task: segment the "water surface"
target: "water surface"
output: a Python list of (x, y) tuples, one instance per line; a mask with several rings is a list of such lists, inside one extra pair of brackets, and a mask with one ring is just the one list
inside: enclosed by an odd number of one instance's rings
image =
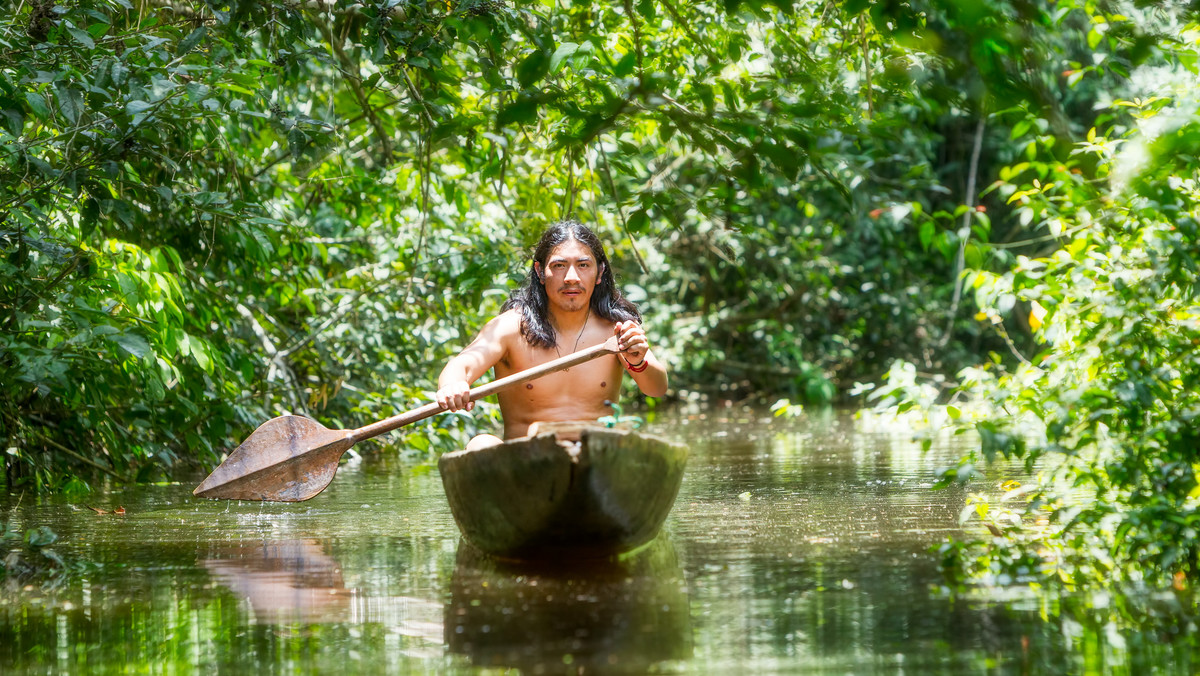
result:
[(474, 673), (482, 667), (516, 668), (529, 673), (783, 673), (1064, 673), (1093, 665), (1179, 663), (1186, 669), (1190, 649), (1091, 642), (1096, 635), (1051, 615), (1028, 597), (954, 599), (939, 590), (941, 579), (931, 547), (957, 531), (964, 490), (931, 491), (938, 470), (962, 450), (944, 442), (926, 453), (902, 431), (873, 431), (845, 417), (826, 421), (776, 420), (749, 412), (721, 412), (656, 422), (656, 431), (688, 443), (692, 453), (683, 487), (663, 533), (650, 547), (622, 561), (581, 566), (516, 567), (489, 561), (461, 543), (432, 463), (385, 453), (342, 468), (328, 490), (305, 504), (273, 504), (195, 500), (190, 485), (141, 487), (91, 495), (77, 501), (7, 495), (3, 512), (26, 529), (46, 525), (62, 538), (52, 548), (69, 561), (88, 563), (56, 590), (8, 588), (0, 605), (0, 665), (5, 673), (413, 673)]

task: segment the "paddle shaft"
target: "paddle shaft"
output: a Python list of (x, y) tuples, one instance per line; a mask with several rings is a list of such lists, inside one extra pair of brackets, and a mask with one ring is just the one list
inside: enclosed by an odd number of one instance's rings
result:
[[(564, 356), (546, 363), (493, 381), (470, 390), (470, 399), (474, 401), (482, 398), (555, 372), (590, 361), (605, 354), (614, 354), (619, 352), (616, 336), (610, 338), (604, 343)], [(354, 443), (380, 435), (429, 417), (446, 410), (436, 401), (418, 408), (354, 430), (351, 434)]]

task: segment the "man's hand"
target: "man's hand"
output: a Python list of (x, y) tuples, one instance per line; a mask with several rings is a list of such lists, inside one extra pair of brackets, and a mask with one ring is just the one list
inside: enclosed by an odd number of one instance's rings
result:
[(470, 399), (470, 385), (465, 381), (457, 381), (449, 384), (445, 387), (439, 389), (436, 394), (436, 400), (444, 410), (455, 411), (462, 410), (471, 411), (476, 403)]
[(623, 353), (624, 358), (629, 364), (638, 365), (644, 361), (649, 350), (649, 343), (642, 327), (635, 321), (618, 322), (614, 327), (614, 332), (619, 342), (619, 348)]

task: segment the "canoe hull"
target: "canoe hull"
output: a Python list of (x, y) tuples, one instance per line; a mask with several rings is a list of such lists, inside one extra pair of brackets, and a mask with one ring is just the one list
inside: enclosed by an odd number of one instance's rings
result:
[(688, 451), (683, 446), (626, 430), (586, 427), (579, 431), (580, 443), (561, 441), (556, 430), (482, 449), (445, 454), (439, 461), (439, 468), (452, 512), (465, 540), (484, 552), (500, 558), (525, 560), (561, 557), (581, 558), (602, 557), (633, 550), (654, 538), (673, 505), (682, 479)]

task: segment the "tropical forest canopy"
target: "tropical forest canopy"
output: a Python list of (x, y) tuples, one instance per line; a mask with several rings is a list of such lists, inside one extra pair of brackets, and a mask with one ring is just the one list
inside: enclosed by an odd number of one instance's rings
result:
[[(625, 293), (641, 305), (654, 349), (672, 365), (673, 398), (783, 401), (813, 405), (871, 402), (930, 411), (930, 418), (979, 433), (980, 451), (946, 472), (946, 480), (968, 480), (997, 453), (1055, 470), (1020, 488), (1019, 510), (977, 510), (1011, 547), (973, 559), (976, 573), (1009, 579), (1102, 580), (1142, 556), (1166, 579), (1197, 577), (1196, 383), (1200, 316), (1195, 300), (1200, 129), (1195, 14), (1184, 4), (1090, 0), (945, 0), (810, 2), (627, 0), (620, 2), (218, 2), (5, 0), (0, 30), (0, 417), (9, 486), (80, 490), (100, 476), (135, 482), (198, 472), (259, 423), (284, 411), (311, 415), (330, 426), (355, 427), (429, 400), (440, 365), (466, 343), (528, 272), (530, 246), (548, 221), (575, 216), (603, 234)], [(421, 451), (452, 448), (481, 423), (442, 415), (396, 433), (397, 444)], [(966, 558), (982, 542), (947, 544), (948, 563)], [(1104, 500), (1084, 508), (1062, 486), (1080, 487)]]

